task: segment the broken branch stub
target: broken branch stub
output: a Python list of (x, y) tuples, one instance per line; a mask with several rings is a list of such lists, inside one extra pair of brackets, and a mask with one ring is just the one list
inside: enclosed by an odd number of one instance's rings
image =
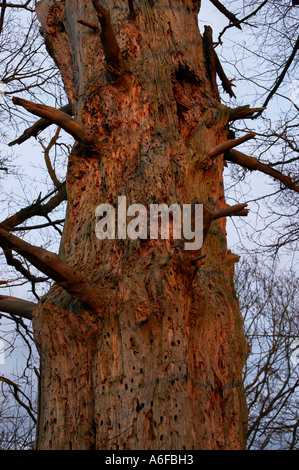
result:
[(3, 229), (0, 229), (0, 245), (4, 250), (8, 248), (15, 251), (29, 261), (35, 267), (55, 281), (58, 285), (65, 289), (69, 294), (85, 303), (94, 310), (101, 314), (101, 310), (106, 306), (107, 296), (105, 294), (105, 289), (101, 289), (82, 273), (73, 268), (61, 260), (57, 254), (48, 251), (44, 249), (30, 244), (15, 236)]
[(95, 138), (87, 128), (81, 123), (77, 121), (68, 114), (60, 110), (46, 105), (38, 104), (32, 102), (18, 97), (13, 97), (13, 103), (18, 106), (21, 106), (29, 112), (37, 116), (45, 119), (57, 125), (63, 129), (68, 133), (76, 140), (81, 143), (85, 145), (93, 145), (95, 142)]

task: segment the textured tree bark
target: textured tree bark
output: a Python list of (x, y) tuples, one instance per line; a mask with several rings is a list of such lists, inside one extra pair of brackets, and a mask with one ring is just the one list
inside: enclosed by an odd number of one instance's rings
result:
[[(225, 219), (212, 220), (202, 250), (186, 253), (171, 240), (98, 240), (95, 235), (95, 209), (101, 202), (116, 205), (118, 196), (125, 195), (129, 204), (174, 203), (187, 204), (196, 199), (216, 212), (226, 207), (223, 186), (223, 154), (207, 162), (206, 156), (210, 150), (226, 140), (229, 112), (220, 102), (208, 76), (202, 41), (196, 18), (199, 2), (188, 0), (159, 1), (135, 0), (133, 16), (126, 1), (108, 0), (103, 5), (110, 13), (111, 24), (121, 52), (121, 68), (115, 68), (106, 62), (100, 33), (101, 27), (92, 1), (85, 0), (43, 1), (37, 3), (37, 13), (42, 25), (48, 50), (60, 69), (74, 117), (95, 137), (96, 144), (92, 146), (76, 143), (69, 157), (67, 179), (68, 209), (59, 255), (62, 260), (84, 274), (95, 284), (112, 293), (104, 306), (90, 308), (55, 284), (35, 310), (33, 324), (41, 361), (41, 410), (39, 420), (38, 449), (242, 449), (245, 445), (247, 414), (241, 374), (247, 351), (238, 304), (233, 285), (233, 265), (236, 259), (227, 249)], [(191, 260), (206, 255), (205, 264), (199, 267), (189, 262), (189, 269), (181, 269)], [(80, 23), (79, 19), (98, 26), (99, 32)]]

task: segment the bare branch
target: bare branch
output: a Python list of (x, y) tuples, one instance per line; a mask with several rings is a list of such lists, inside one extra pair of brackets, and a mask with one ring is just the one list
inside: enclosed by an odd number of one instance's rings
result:
[(14, 297), (2, 295), (0, 295), (0, 311), (14, 315), (25, 319), (32, 320), (33, 315), (33, 311), (37, 304), (33, 302), (28, 301)]
[[(26, 279), (31, 283), (33, 289), (35, 290), (35, 284), (38, 283), (44, 282), (48, 280), (48, 278), (42, 277), (37, 277), (30, 272), (29, 269), (26, 268), (21, 261), (13, 256), (12, 250), (6, 247), (4, 250), (4, 254), (8, 265), (13, 267)], [(36, 297), (39, 299), (37, 296)]]
[[(14, 397), (19, 404), (27, 411), (34, 423), (37, 421), (32, 411), (32, 405), (28, 397), (23, 393), (18, 385), (10, 380), (4, 377), (0, 377), (0, 381), (5, 383), (12, 387), (13, 389), (13, 393)], [(21, 393), (28, 401), (30, 406), (26, 405), (19, 397), (19, 393)]]
[(35, 11), (27, 6), (30, 4), (31, 0), (27, 0), (24, 4), (6, 3), (6, 0), (3, 0), (1, 4), (0, 2), (0, 6), (1, 8), (4, 4), (8, 9), (8, 7), (11, 8), (24, 9), (31, 12), (33, 12)]
[(232, 27), (237, 27), (244, 23), (250, 18), (256, 15), (261, 8), (269, 1), (267, 0), (266, 0), (261, 4), (253, 11), (242, 19), (232, 23), (226, 26), (219, 35), (218, 38), (219, 45), (220, 44), (222, 44), (221, 38), (227, 29), (231, 28)]
[(249, 211), (250, 210), (246, 209), (247, 205), (246, 203), (242, 203), (233, 206), (229, 206), (222, 209), (216, 212), (214, 216), (214, 220), (218, 219), (219, 218), (231, 216), (247, 216)]
[(233, 26), (235, 26), (239, 29), (242, 29), (239, 23), (239, 22), (238, 18), (225, 7), (222, 3), (217, 0), (210, 0), (213, 5), (225, 16), (233, 23)]
[(1, 5), (0, 22), (0, 35), (1, 35), (3, 27), (4, 21), (5, 12), (7, 7), (6, 0), (3, 0), (3, 1)]
[(227, 151), (251, 139), (255, 138), (255, 133), (251, 132), (242, 137), (235, 139), (230, 139), (225, 141), (213, 148), (206, 154), (206, 158), (208, 158), (213, 159)]
[(207, 255), (205, 254), (193, 259), (191, 262), (191, 264), (196, 266), (198, 267), (200, 265), (204, 264), (204, 260), (205, 260)]
[(101, 310), (105, 306), (107, 298), (107, 293), (105, 298), (103, 294), (104, 290), (102, 290), (83, 274), (79, 272), (61, 260), (57, 254), (48, 251), (44, 249), (30, 244), (11, 234), (4, 229), (0, 229), (0, 245), (4, 249), (12, 249), (22, 256), (38, 269), (52, 279), (74, 297), (84, 302), (96, 311)]
[(285, 175), (269, 166), (257, 160), (257, 158), (248, 156), (236, 150), (229, 150), (225, 155), (225, 159), (231, 162), (239, 165), (250, 170), (257, 170), (271, 176), (275, 179), (283, 183), (286, 187), (295, 191), (299, 193), (299, 187), (292, 181), (290, 177)]
[(86, 145), (90, 145), (94, 144), (95, 140), (94, 138), (86, 127), (64, 112), (55, 108), (49, 106), (38, 104), (32, 102), (18, 97), (14, 97), (12, 102), (16, 105), (24, 107), (26, 110), (35, 115), (48, 120), (65, 130), (68, 133), (74, 137), (74, 139), (81, 143)]
[(216, 52), (213, 45), (213, 36), (212, 27), (205, 25), (204, 29), (203, 40), (203, 45), (206, 64), (208, 73), (214, 92), (218, 95), (218, 86), (216, 80), (216, 74), (218, 75), (222, 83), (224, 91), (228, 93), (232, 97), (236, 97), (232, 89), (232, 80), (229, 80), (226, 75)]
[(231, 107), (228, 121), (234, 121), (239, 119), (243, 119), (251, 117), (256, 113), (258, 112), (260, 113), (266, 109), (266, 107), (256, 108), (250, 108), (249, 104), (244, 106), (240, 106), (234, 109), (232, 108)]
[(236, 97), (232, 89), (233, 83), (232, 85), (233, 80), (228, 79), (225, 73), (215, 49), (213, 49), (214, 53), (214, 58), (215, 62), (216, 72), (220, 79), (223, 87), (224, 91), (229, 94), (230, 98), (231, 97), (237, 98)]
[(122, 58), (121, 53), (111, 21), (110, 12), (101, 5), (98, 0), (92, 0), (92, 3), (96, 11), (99, 21), (101, 25), (101, 31), (100, 36), (102, 43), (105, 56), (107, 63), (113, 69), (120, 69), (122, 64)]
[(57, 177), (54, 169), (51, 162), (50, 157), (50, 152), (51, 150), (55, 145), (59, 137), (61, 129), (62, 128), (58, 127), (55, 134), (54, 135), (47, 146), (44, 146), (41, 140), (40, 139), (40, 144), (41, 144), (44, 150), (44, 156), (47, 169), (50, 177), (55, 187), (60, 187), (62, 183), (59, 181)]
[[(299, 36), (298, 36), (294, 47), (291, 54), (284, 67), (281, 73), (277, 79), (273, 87), (265, 101), (262, 107), (266, 107), (271, 99), (274, 95), (281, 84), (282, 83), (287, 72), (294, 59), (299, 48)], [(253, 117), (256, 118), (260, 116), (261, 112), (259, 112), (258, 114)]]
[[(34, 124), (29, 128), (24, 131), (24, 132), (19, 138), (12, 142), (7, 145), (12, 146), (13, 146), (17, 144), (19, 145), (26, 141), (32, 137), (37, 137), (38, 134), (53, 124), (53, 122), (46, 120), (48, 119), (41, 118)], [(71, 106), (69, 104), (59, 109), (61, 111), (69, 115), (73, 115), (72, 114)]]
[(65, 182), (60, 187), (55, 195), (45, 204), (41, 204), (41, 201), (39, 200), (27, 207), (22, 209), (12, 216), (8, 217), (7, 219), (0, 223), (0, 227), (8, 231), (16, 227), (24, 222), (29, 219), (35, 216), (46, 216), (67, 199), (66, 188)]
[(21, 226), (15, 227), (10, 229), (11, 232), (26, 231), (28, 231), (40, 229), (51, 227), (51, 226), (54, 227), (57, 225), (62, 224), (65, 222), (65, 219), (60, 219), (53, 221), (49, 221), (48, 223), (32, 225), (33, 226)]

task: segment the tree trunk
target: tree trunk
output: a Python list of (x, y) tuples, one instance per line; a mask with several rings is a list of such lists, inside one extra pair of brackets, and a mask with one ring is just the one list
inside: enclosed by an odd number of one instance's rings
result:
[[(98, 240), (95, 234), (95, 209), (101, 202), (117, 206), (118, 196), (127, 196), (127, 204), (189, 204), (195, 199), (215, 211), (225, 207), (223, 184), (223, 156), (207, 160), (206, 153), (227, 138), (228, 109), (220, 103), (213, 70), (197, 25), (198, 2), (189, 0), (137, 0), (133, 2), (106, 0), (104, 14), (95, 8), (101, 3), (84, 0), (43, 0), (37, 4), (37, 13), (42, 26), (47, 48), (59, 68), (75, 118), (86, 126), (94, 139), (94, 144), (87, 145), (76, 143), (69, 158), (67, 176), (68, 207), (59, 256), (109, 293), (104, 308), (90, 308), (55, 285), (42, 300), (35, 311), (33, 324), (41, 361), (41, 389), (38, 443), (39, 449), (142, 449), (146, 450), (241, 449), (245, 447), (247, 413), (242, 381), (242, 371), (247, 351), (239, 309), (233, 285), (233, 269), (235, 258), (227, 249), (225, 218), (213, 221), (200, 252), (185, 251), (172, 240)], [(206, 254), (205, 263), (197, 267), (189, 260)]]

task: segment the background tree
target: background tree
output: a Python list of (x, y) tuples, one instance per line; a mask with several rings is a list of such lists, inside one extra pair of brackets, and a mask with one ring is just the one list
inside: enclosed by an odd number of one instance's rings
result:
[(235, 278), (237, 291), (240, 302), (240, 307), (244, 321), (246, 338), (250, 346), (250, 352), (244, 370), (244, 378), (249, 420), (248, 419), (247, 449), (272, 449), (289, 450), (298, 449), (298, 391), (299, 377), (295, 350), (298, 338), (298, 279), (294, 272), (290, 271), (287, 275), (279, 270), (260, 266), (259, 262), (256, 258), (254, 262), (242, 261), (238, 266)]
[(35, 396), (35, 389), (32, 382), (25, 387), (23, 383), (22, 388), (28, 389), (28, 395), (25, 394), (19, 385), (7, 379), (1, 378), (1, 389), (2, 395), (0, 405), (1, 428), (0, 435), (0, 450), (35, 450), (36, 416), (35, 404), (31, 402), (29, 395)]
[[(198, 2), (158, 2), (150, 6), (145, 2), (106, 2), (46, 2), (38, 2), (38, 14), (47, 49), (60, 71), (69, 102), (62, 110), (37, 105), (39, 86), (32, 102), (15, 97), (13, 113), (22, 108), (43, 118), (13, 143), (22, 143), (53, 122), (77, 140), (68, 158), (67, 185), (55, 172), (49, 156), (52, 148), (66, 149), (57, 145), (60, 129), (47, 143), (42, 142), (50, 186), (46, 196), (39, 196), (24, 209), (8, 216), (1, 225), (1, 242), (7, 263), (31, 284), (37, 302), (41, 296), (35, 289), (43, 282), (56, 282), (39, 303), (34, 316), (34, 333), (41, 357), (41, 389), (38, 431), (38, 447), (45, 448), (238, 448), (245, 446), (246, 422), (245, 394), (241, 382), (247, 347), (232, 283), (234, 256), (227, 250), (224, 217), (234, 214), (246, 215), (245, 204), (227, 209), (224, 197), (222, 176), (225, 162), (265, 172), (297, 193), (296, 174), (286, 176), (269, 164), (231, 149), (254, 138), (253, 132), (241, 133), (235, 124), (260, 114), (262, 108), (221, 105), (216, 78), (230, 98), (236, 96), (215, 52), (211, 29), (205, 28), (201, 37), (197, 25)], [(151, 203), (191, 202), (196, 198), (205, 204), (205, 242), (202, 250), (191, 257), (172, 241), (107, 241), (100, 246), (94, 235), (94, 210), (99, 202), (115, 202), (119, 194), (127, 196), (129, 202)], [(61, 218), (53, 222), (49, 215), (68, 195), (66, 219), (58, 257), (48, 250), (55, 244)], [(52, 228), (43, 244), (47, 252), (33, 245), (32, 227), (26, 223), (36, 216), (47, 218), (46, 223), (36, 223), (35, 228)], [(218, 2), (212, 2), (238, 29), (246, 24), (248, 15), (232, 14)], [(64, 104), (58, 82), (54, 93), (48, 80), (46, 92), (54, 97), (54, 106)], [(274, 2), (261, 2), (258, 8), (244, 2), (252, 21), (267, 3), (269, 9)], [(18, 299), (7, 299), (19, 313), (30, 307)], [(232, 137), (228, 125), (241, 135)], [(294, 63), (292, 51), (287, 72)], [(12, 235), (15, 231), (23, 233), (22, 239)]]

